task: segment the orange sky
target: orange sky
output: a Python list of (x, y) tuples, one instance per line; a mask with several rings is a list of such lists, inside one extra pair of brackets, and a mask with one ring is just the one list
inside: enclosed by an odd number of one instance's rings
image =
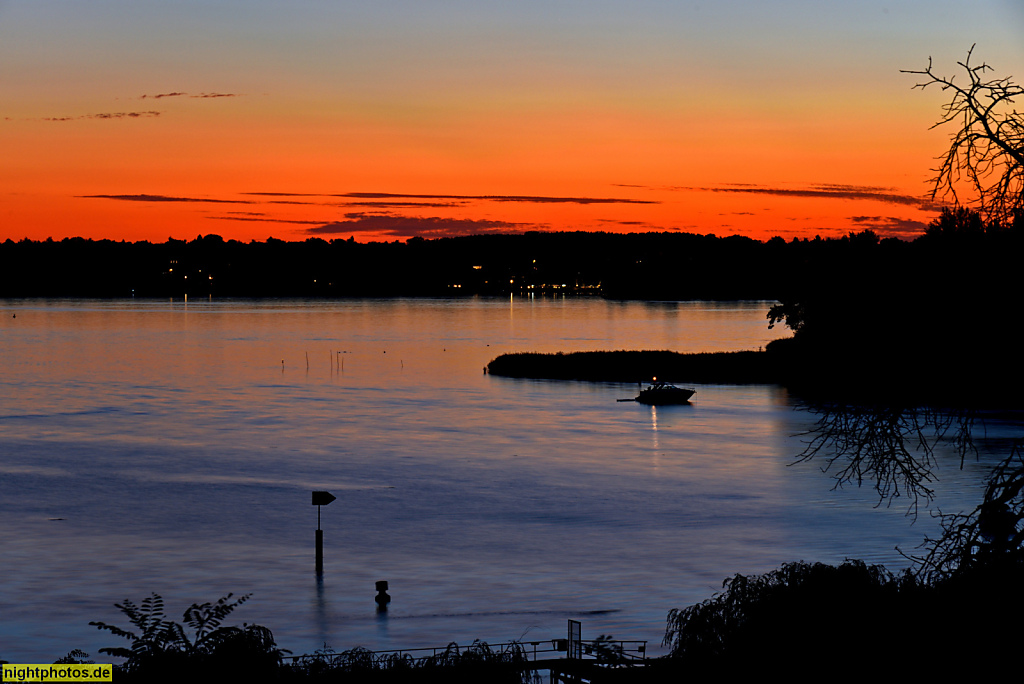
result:
[(942, 92), (912, 90), (915, 79), (898, 70), (923, 68), (932, 54), (940, 71), (951, 74), (978, 34), (985, 37), (974, 53), (1006, 76), (1024, 62), (1024, 13), (1012, 2), (901, 4), (885, 9), (795, 2), (727, 2), (700, 10), (666, 2), (524, 3), (513, 8), (484, 7), (489, 3), (393, 3), (360, 9), (327, 3), (131, 3), (109, 0), (81, 3), (39, 0), (0, 2), (0, 239), (82, 237), (161, 241), (212, 233), (243, 240), (350, 237), (361, 241), (469, 233), (544, 230), (681, 231), (766, 237), (829, 236), (870, 227), (883, 235), (913, 237), (936, 212), (924, 199), (933, 158), (944, 149), (947, 132), (927, 129), (938, 117)]

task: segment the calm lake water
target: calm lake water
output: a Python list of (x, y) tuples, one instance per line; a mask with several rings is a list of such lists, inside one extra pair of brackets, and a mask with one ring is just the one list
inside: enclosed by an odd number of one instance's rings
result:
[[(246, 301), (0, 301), (0, 660), (45, 663), (79, 647), (96, 657), (98, 648), (126, 643), (87, 625), (93, 619), (129, 627), (113, 603), (160, 593), (175, 620), (190, 603), (253, 593), (232, 618), (271, 627), (280, 646), (301, 654), (322, 647), (380, 649), (565, 636), (567, 618), (582, 620), (584, 638), (648, 639), (659, 654), (666, 612), (708, 598), (733, 573), (764, 572), (792, 560), (838, 562), (849, 556), (904, 568), (895, 545), (909, 551), (938, 526), (925, 512), (912, 526), (903, 501), (886, 508), (869, 487), (838, 490), (816, 462), (792, 465), (815, 418), (778, 386), (699, 386), (691, 405), (656, 408), (614, 400), (635, 395), (636, 385), (508, 380), (481, 373), (490, 358), (507, 351), (670, 348), (681, 351), (754, 350), (782, 332), (765, 328), (768, 303), (622, 303), (593, 299)], [(953, 453), (941, 452), (936, 505), (946, 511), (972, 508), (981, 498), (986, 471), (1004, 452), (1006, 420), (991, 420), (977, 460), (961, 469)], [(313, 547), (317, 518), (309, 493), (323, 488), (339, 498), (321, 511), (325, 543), (325, 579), (315, 581)], [(392, 605), (385, 618), (375, 614), (374, 581), (389, 580)]]

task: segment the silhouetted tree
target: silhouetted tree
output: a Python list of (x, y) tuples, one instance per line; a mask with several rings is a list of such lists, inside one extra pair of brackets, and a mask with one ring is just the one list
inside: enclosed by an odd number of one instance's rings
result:
[[(710, 679), (762, 678), (765, 672), (784, 672), (788, 678), (859, 680), (908, 678), (943, 681), (965, 677), (1002, 662), (1013, 667), (1024, 630), (1016, 617), (1024, 604), (1019, 575), (980, 575), (928, 583), (907, 570), (895, 575), (883, 567), (850, 559), (837, 566), (815, 563), (789, 563), (761, 575), (737, 575), (725, 581), (721, 592), (701, 603), (668, 614), (664, 644), (671, 647), (670, 657), (663, 661), (664, 682)], [(995, 582), (977, 581), (992, 578)]]
[(924, 236), (925, 240), (950, 240), (959, 242), (982, 239), (987, 231), (984, 219), (978, 212), (964, 207), (948, 208), (943, 208), (939, 217), (929, 223)]
[(799, 333), (806, 323), (806, 312), (804, 303), (799, 301), (788, 299), (770, 307), (767, 317), (769, 322), (768, 328), (773, 329), (776, 323), (783, 323), (795, 333)]
[(989, 220), (1008, 225), (1024, 211), (1024, 115), (1014, 107), (1015, 98), (1024, 96), (1024, 88), (1007, 78), (985, 80), (985, 74), (993, 68), (985, 63), (971, 65), (973, 45), (965, 60), (957, 63), (966, 73), (966, 83), (955, 82), (955, 76), (941, 76), (935, 73), (931, 57), (925, 70), (902, 70), (925, 78), (914, 87), (923, 89), (933, 85), (951, 93), (951, 99), (943, 108), (943, 114), (933, 128), (949, 124), (957, 127), (952, 135), (949, 150), (939, 158), (941, 162), (933, 181), (932, 198), (951, 197), (955, 204), (961, 204), (959, 189), (965, 181), (975, 195), (967, 204), (976, 204), (983, 216)]

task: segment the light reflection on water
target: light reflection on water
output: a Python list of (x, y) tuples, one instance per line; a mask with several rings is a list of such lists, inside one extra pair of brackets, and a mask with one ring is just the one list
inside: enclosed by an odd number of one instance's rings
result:
[[(834, 492), (815, 464), (788, 467), (803, 445), (793, 436), (812, 424), (782, 389), (765, 386), (698, 386), (692, 405), (653, 408), (614, 400), (635, 395), (636, 385), (507, 380), (482, 374), (483, 365), (502, 351), (669, 348), (686, 351), (751, 350), (767, 343), (766, 303), (617, 303), (598, 299), (220, 302), (10, 302), (0, 305), (0, 476), (0, 540), (6, 573), (0, 584), (0, 657), (15, 662), (50, 661), (71, 649), (121, 645), (87, 625), (89, 619), (124, 624), (112, 603), (162, 593), (175, 619), (190, 602), (212, 600), (230, 591), (255, 595), (235, 616), (271, 627), (280, 645), (301, 654), (322, 646), (386, 648), (563, 636), (566, 617), (582, 618), (585, 638), (602, 634), (661, 642), (666, 611), (704, 599), (732, 573), (765, 571), (792, 559), (839, 561), (848, 556), (900, 566), (895, 544), (911, 549), (935, 524), (924, 518), (911, 528), (901, 506), (879, 508), (869, 489)], [(961, 471), (946, 457), (938, 503), (947, 510), (974, 506), (990, 457)], [(323, 510), (325, 577), (319, 585), (313, 574), (313, 489), (329, 489), (339, 500)], [(386, 618), (375, 614), (373, 584), (387, 578), (393, 600)]]

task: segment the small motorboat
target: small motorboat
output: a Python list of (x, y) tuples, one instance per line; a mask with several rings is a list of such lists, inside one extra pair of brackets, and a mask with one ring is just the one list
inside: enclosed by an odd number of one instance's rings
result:
[(659, 382), (655, 381), (648, 388), (641, 390), (635, 400), (636, 402), (651, 405), (682, 404), (688, 402), (695, 392), (694, 389), (681, 388), (664, 382)]
[(658, 382), (655, 377), (650, 386), (640, 391), (637, 397), (633, 399), (625, 399), (617, 401), (633, 401), (649, 405), (660, 405), (683, 404), (688, 403), (695, 392), (695, 389), (681, 388), (665, 382)]

